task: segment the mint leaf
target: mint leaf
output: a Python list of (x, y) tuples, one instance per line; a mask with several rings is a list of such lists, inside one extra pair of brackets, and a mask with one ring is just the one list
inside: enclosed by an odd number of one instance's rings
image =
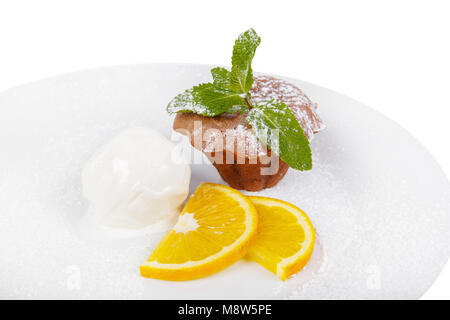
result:
[(212, 69), (211, 70), (211, 74), (213, 78), (214, 82), (214, 84), (225, 88), (230, 88), (230, 72), (226, 69), (222, 67), (216, 67)]
[(303, 130), (289, 107), (285, 104), (277, 100), (269, 100), (255, 105), (249, 112), (247, 116), (247, 120), (252, 127), (254, 133), (262, 143), (266, 144), (274, 152), (285, 162), (291, 167), (298, 170), (308, 170), (312, 169), (312, 164), (311, 151), (308, 140), (304, 134)]
[(238, 39), (236, 40), (233, 48), (232, 63), (232, 67), (230, 75), (231, 89), (243, 93), (247, 93), (251, 89), (253, 82), (253, 73), (251, 65), (257, 47), (259, 46), (261, 39), (252, 28), (239, 35)]
[(237, 93), (229, 89), (221, 87), (212, 83), (204, 83), (206, 84), (201, 84), (176, 96), (175, 98), (171, 100), (167, 107), (167, 111), (170, 113), (185, 112), (192, 112), (210, 117), (219, 115), (223, 113), (234, 113), (238, 111), (243, 112), (248, 109), (245, 100), (245, 94)]

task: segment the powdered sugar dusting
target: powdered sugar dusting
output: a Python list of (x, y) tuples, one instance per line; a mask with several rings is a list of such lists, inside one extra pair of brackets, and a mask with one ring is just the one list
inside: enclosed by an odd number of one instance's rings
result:
[(314, 134), (325, 128), (317, 112), (317, 104), (312, 102), (307, 95), (303, 93), (303, 91), (294, 85), (286, 81), (265, 75), (257, 75), (255, 79), (253, 87), (251, 91), (253, 102), (258, 103), (268, 100), (275, 99), (283, 102), (288, 105), (301, 125), (308, 140), (312, 140)]

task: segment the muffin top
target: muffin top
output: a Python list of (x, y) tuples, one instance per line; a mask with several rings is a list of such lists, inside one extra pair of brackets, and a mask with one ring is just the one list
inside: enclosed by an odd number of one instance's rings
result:
[[(228, 151), (238, 155), (238, 157), (246, 157), (250, 158), (267, 154), (267, 147), (263, 145), (253, 133), (251, 126), (245, 120), (246, 114), (224, 114), (214, 117), (207, 117), (192, 113), (177, 113), (173, 127), (177, 131), (190, 137), (191, 144), (197, 149), (207, 153)], [(314, 134), (325, 128), (317, 112), (317, 105), (311, 101), (307, 95), (300, 89), (294, 85), (284, 80), (265, 75), (255, 75), (253, 85), (251, 90), (252, 102), (256, 104), (260, 102), (272, 99), (276, 99), (288, 105), (302, 128), (307, 139), (311, 141)]]

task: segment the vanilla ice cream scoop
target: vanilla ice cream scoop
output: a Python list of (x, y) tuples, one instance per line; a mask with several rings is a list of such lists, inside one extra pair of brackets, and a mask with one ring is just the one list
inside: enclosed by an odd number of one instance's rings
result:
[(118, 135), (100, 149), (88, 162), (82, 174), (82, 180), (83, 194), (90, 202), (89, 216), (96, 222), (102, 225), (116, 228), (139, 229), (158, 223), (173, 221), (178, 214), (179, 210), (189, 191), (190, 173), (190, 168), (187, 162), (173, 143), (156, 131), (143, 128), (132, 128)]

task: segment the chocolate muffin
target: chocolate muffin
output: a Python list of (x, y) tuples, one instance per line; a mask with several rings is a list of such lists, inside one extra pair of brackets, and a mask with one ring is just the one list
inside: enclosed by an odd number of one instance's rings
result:
[[(257, 191), (274, 186), (281, 180), (288, 170), (289, 166), (262, 144), (253, 133), (252, 129), (245, 119), (246, 114), (224, 114), (214, 117), (207, 117), (192, 113), (178, 113), (174, 119), (173, 129), (188, 136), (193, 147), (205, 153), (217, 170), (224, 181), (234, 188), (250, 191)], [(287, 81), (264, 75), (254, 76), (254, 82), (251, 91), (252, 101), (256, 103), (271, 99), (276, 99), (288, 105), (302, 128), (306, 137), (310, 142), (315, 133), (319, 132), (324, 126), (317, 112), (317, 105), (310, 100), (300, 89)]]

